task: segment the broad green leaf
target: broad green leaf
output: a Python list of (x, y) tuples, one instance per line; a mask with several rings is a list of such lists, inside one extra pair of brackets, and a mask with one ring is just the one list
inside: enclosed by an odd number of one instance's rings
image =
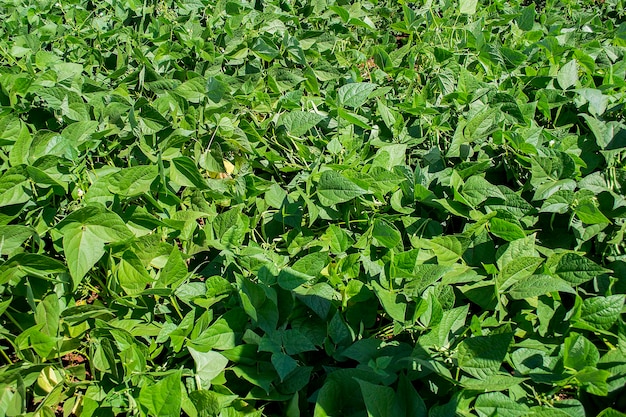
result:
[(369, 382), (357, 379), (359, 384), (366, 408), (368, 417), (389, 417), (395, 414), (392, 413), (395, 393), (391, 388), (379, 385), (373, 384)]
[(395, 247), (402, 241), (402, 237), (400, 231), (393, 225), (384, 220), (380, 219), (375, 219), (372, 230), (372, 236), (378, 244), (390, 249)]
[(375, 84), (362, 82), (363, 83), (352, 83), (344, 85), (337, 90), (338, 99), (339, 103), (346, 107), (357, 108), (365, 104), (370, 94), (378, 87)]
[(372, 286), (376, 295), (380, 301), (385, 311), (393, 319), (400, 322), (404, 322), (407, 305), (406, 303), (399, 294), (386, 289), (380, 286), (377, 282), (373, 281)]
[(138, 397), (138, 402), (146, 410), (149, 415), (164, 417), (179, 417), (181, 413), (181, 404), (182, 400), (181, 387), (182, 370), (177, 370), (166, 377), (160, 380), (155, 384), (147, 384), (142, 387)]
[(612, 408), (605, 408), (601, 413), (596, 416), (599, 417), (625, 417), (626, 415), (626, 414), (623, 413)]
[(598, 296), (585, 299), (583, 302), (580, 318), (583, 322), (601, 330), (608, 330), (617, 320), (621, 314), (624, 303), (624, 295), (614, 295), (606, 297)]
[(40, 254), (20, 253), (10, 258), (5, 262), (0, 265), (0, 286), (12, 280), (18, 280), (27, 275), (44, 278), (50, 275), (62, 273), (67, 271), (65, 264), (55, 259)]
[(80, 209), (64, 218), (56, 227), (63, 236), (63, 247), (69, 270), (75, 286), (79, 284), (83, 277), (97, 262), (105, 252), (104, 243), (115, 243), (124, 241), (134, 237), (123, 221), (117, 214), (96, 206), (91, 206)]
[(157, 281), (155, 285), (157, 287), (171, 287), (175, 288), (181, 284), (186, 279), (188, 275), (187, 267), (180, 251), (178, 248), (174, 248), (168, 258), (167, 262), (161, 270)]
[(323, 251), (306, 255), (297, 261), (290, 267), (285, 267), (280, 273), (278, 277), (278, 283), (283, 289), (291, 290), (301, 285), (309, 282), (315, 279), (316, 277), (322, 270), (326, 264), (328, 256)]
[(535, 21), (536, 11), (535, 9), (536, 7), (534, 3), (532, 3), (527, 6), (523, 8), (520, 16), (516, 18), (517, 23), (520, 29), (525, 31), (529, 31), (533, 28)]
[(302, 136), (321, 121), (325, 118), (323, 116), (316, 113), (300, 111), (291, 111), (291, 112), (282, 114), (279, 119), (279, 123), (285, 126), (288, 132), (295, 136)]
[(518, 225), (512, 222), (496, 217), (494, 217), (489, 220), (490, 228), (489, 227), (490, 232), (499, 237), (505, 240), (509, 241), (513, 241), (519, 239), (523, 239), (526, 235), (523, 229)]
[(535, 235), (530, 235), (525, 238), (515, 240), (499, 248), (496, 255), (497, 257), (497, 265), (500, 270), (515, 259), (522, 257), (535, 257), (539, 255), (535, 247)]
[(192, 159), (188, 157), (178, 157), (173, 159), (172, 159), (170, 167), (170, 175), (172, 181), (182, 186), (193, 187), (200, 189), (204, 189), (208, 188), (206, 180), (200, 173), (196, 165)]
[(609, 271), (584, 256), (574, 253), (565, 253), (567, 254), (553, 256), (548, 260), (547, 265), (556, 275), (573, 285), (580, 285)]
[(610, 221), (599, 209), (593, 201), (587, 200), (575, 206), (574, 211), (577, 217), (584, 223), (592, 225), (597, 224), (610, 223)]
[(226, 407), (229, 404), (220, 404), (220, 397), (215, 392), (207, 390), (196, 390), (189, 393), (189, 398), (199, 416), (208, 416), (219, 415), (222, 409)]
[(462, 257), (466, 249), (469, 242), (466, 238), (459, 236), (445, 235), (447, 236), (439, 236), (424, 242), (427, 248), (432, 250), (437, 258), (440, 264), (446, 265), (447, 264), (452, 264)]
[(184, 98), (192, 103), (200, 103), (206, 96), (206, 81), (201, 77), (197, 77), (189, 80), (183, 83), (174, 89), (173, 92), (178, 95)]
[(587, 367), (576, 373), (575, 378), (585, 391), (598, 396), (606, 396), (608, 393), (608, 388), (607, 379), (612, 375), (608, 371), (596, 369), (593, 367)]
[(605, 113), (609, 102), (609, 97), (603, 94), (602, 90), (594, 88), (580, 88), (574, 90), (579, 96), (579, 103), (582, 104), (586, 103), (588, 106), (589, 113), (594, 116), (600, 116)]
[(304, 352), (313, 351), (317, 349), (310, 339), (307, 335), (300, 331), (296, 329), (289, 329), (277, 333), (280, 337), (282, 345), (285, 351), (289, 355), (296, 355)]
[(42, 325), (41, 332), (48, 336), (55, 337), (58, 335), (60, 315), (62, 307), (59, 302), (59, 297), (55, 294), (50, 294), (43, 299), (37, 306), (35, 310), (35, 323)]
[(527, 405), (520, 403), (500, 392), (489, 392), (478, 397), (475, 404), (476, 411), (480, 417), (489, 417), (495, 415), (503, 417), (520, 417), (526, 415), (529, 409)]
[(336, 225), (332, 224), (328, 228), (323, 236), (329, 243), (331, 252), (337, 254), (345, 252), (353, 241), (348, 235), (345, 230)]
[(528, 298), (559, 291), (563, 292), (574, 293), (573, 288), (565, 281), (557, 277), (543, 274), (537, 274), (523, 278), (512, 284), (506, 292), (512, 299), (517, 300)]
[(543, 262), (543, 259), (539, 257), (520, 257), (514, 259), (509, 263), (504, 266), (497, 279), (498, 284), (500, 291), (502, 291), (510, 286), (514, 283), (519, 281), (533, 274)]
[(338, 369), (330, 374), (326, 379), (317, 397), (313, 415), (315, 417), (327, 417), (345, 415), (351, 415), (361, 410), (364, 416), (366, 412), (364, 405), (362, 395), (354, 395), (360, 391), (359, 381), (366, 381), (372, 383), (378, 383), (380, 378), (374, 373), (359, 369)]
[(476, 391), (492, 392), (503, 391), (513, 388), (524, 382), (524, 378), (521, 378), (505, 374), (496, 374), (484, 379), (464, 378), (461, 379), (461, 383), (463, 387), (469, 390)]
[(268, 38), (264, 37), (258, 37), (250, 48), (252, 51), (265, 61), (270, 62), (276, 58), (280, 55), (280, 51), (276, 48)]
[(108, 188), (110, 192), (125, 197), (135, 197), (150, 191), (150, 187), (153, 181), (157, 178), (158, 172), (157, 166), (153, 165), (143, 165), (124, 169), (123, 169), (112, 175), (109, 179), (109, 183)]
[(404, 416), (427, 417), (427, 409), (425, 403), (419, 395), (409, 379), (403, 374), (401, 374), (398, 383), (397, 391), (395, 396), (393, 416)]
[(476, 336), (463, 340), (459, 345), (457, 353), (457, 359), (460, 368), (478, 379), (487, 379), (492, 375), (497, 373), (505, 357), (512, 339), (512, 334), (495, 334), (487, 336)]
[(369, 124), (369, 120), (365, 117), (357, 114), (353, 112), (348, 111), (342, 108), (338, 108), (337, 111), (338, 116), (349, 123), (359, 127), (363, 129), (371, 130), (372, 126)]
[[(419, 265), (413, 265), (413, 266), (407, 275), (412, 279), (404, 286), (405, 293), (417, 296), (421, 295), (423, 291), (440, 280), (445, 274), (451, 270), (451, 267), (431, 264), (421, 264)], [(402, 271), (396, 270), (398, 276), (403, 276)]]
[(458, 336), (461, 332), (465, 324), (469, 310), (469, 304), (465, 304), (467, 305), (454, 308), (443, 312), (441, 319), (438, 325), (433, 328), (430, 332), (425, 335), (421, 336), (418, 342), (424, 346), (432, 345), (433, 346), (448, 347)]
[(35, 235), (35, 231), (28, 227), (20, 225), (8, 225), (4, 226), (0, 226), (0, 254), (5, 255), (9, 255), (21, 247), (23, 243), (31, 237)]
[(119, 284), (126, 293), (130, 295), (135, 295), (141, 292), (145, 289), (147, 284), (151, 283), (153, 280), (152, 278), (139, 258), (135, 254), (135, 253), (129, 250), (124, 252), (117, 268), (117, 279)]
[(223, 372), (228, 363), (228, 359), (219, 353), (214, 351), (202, 352), (196, 350), (190, 347), (188, 347), (189, 352), (193, 358), (195, 363), (195, 374), (199, 381), (202, 389), (208, 389), (211, 385), (211, 381)]
[(271, 361), (277, 372), (282, 382), (289, 374), (296, 369), (298, 365), (296, 360), (292, 358), (288, 355), (283, 353), (272, 353)]
[(598, 363), (600, 355), (597, 348), (593, 344), (593, 343), (583, 336), (577, 333), (573, 333), (565, 339), (564, 346), (564, 351), (563, 362), (565, 367), (575, 370), (582, 370), (588, 366), (593, 367)]
[(22, 204), (25, 203), (31, 199), (31, 195), (28, 184), (25, 169), (21, 167), (17, 167), (5, 170), (0, 177), (0, 207)]
[(617, 392), (625, 386), (626, 382), (626, 363), (623, 359), (623, 353), (618, 349), (611, 349), (603, 355), (597, 365), (598, 368), (610, 372), (611, 376), (607, 380), (608, 393), (613, 393)]
[(213, 349), (222, 350), (233, 349), (237, 345), (237, 341), (240, 337), (247, 322), (248, 318), (244, 310), (240, 308), (233, 308), (219, 318), (209, 327), (203, 331), (195, 338), (191, 340), (190, 347), (202, 352), (207, 352)]
[(557, 74), (557, 80), (560, 87), (564, 90), (576, 85), (578, 81), (578, 62), (574, 59), (564, 65), (560, 68)]
[(502, 192), (498, 188), (498, 187), (492, 184), (482, 177), (478, 176), (471, 176), (464, 184), (461, 191), (465, 199), (474, 206), (476, 206), (480, 204), (490, 197), (497, 198), (504, 200), (507, 199)]
[(460, 4), (459, 12), (462, 14), (473, 15), (476, 13), (477, 6), (478, 2), (478, 0), (460, 0), (459, 4)]
[(573, 191), (567, 190), (561, 190), (556, 192), (546, 199), (543, 204), (540, 210), (542, 212), (558, 213), (563, 214), (567, 213), (573, 201), (574, 195)]
[(37, 355), (43, 358), (50, 358), (58, 344), (58, 340), (56, 336), (49, 336), (41, 331), (45, 324), (39, 324), (32, 327), (28, 328), (17, 336), (15, 339), (15, 345), (20, 349), (25, 349), (32, 348)]
[(361, 195), (367, 194), (368, 192), (336, 171), (328, 170), (323, 172), (318, 183), (317, 192), (321, 205), (330, 206), (349, 201)]

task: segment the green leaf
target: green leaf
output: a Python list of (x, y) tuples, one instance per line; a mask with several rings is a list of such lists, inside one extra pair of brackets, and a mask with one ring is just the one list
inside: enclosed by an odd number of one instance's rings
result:
[(41, 254), (20, 253), (10, 258), (0, 266), (0, 286), (12, 280), (18, 280), (23, 277), (28, 275), (36, 277), (46, 278), (50, 275), (66, 272), (68, 268), (61, 262)]
[(313, 416), (318, 417), (345, 416), (352, 415), (360, 411), (363, 416), (365, 413), (362, 395), (356, 395), (360, 390), (359, 380), (363, 380), (372, 383), (379, 382), (379, 377), (371, 372), (359, 369), (338, 369), (330, 374), (324, 382), (324, 384), (320, 390), (316, 400)]
[(498, 187), (492, 184), (482, 177), (476, 175), (468, 178), (462, 188), (461, 192), (463, 196), (468, 202), (474, 206), (479, 205), (490, 197), (505, 200), (506, 198), (502, 192), (498, 188)]
[(559, 190), (546, 199), (543, 204), (540, 210), (542, 212), (558, 213), (563, 214), (567, 213), (569, 210), (574, 198), (574, 193), (569, 190)]
[(238, 308), (231, 309), (218, 319), (205, 330), (200, 333), (197, 337), (192, 339), (190, 346), (195, 349), (202, 352), (207, 352), (213, 349), (222, 350), (233, 349), (237, 345), (237, 341), (241, 336), (243, 329), (248, 321), (247, 315), (243, 309)]
[(35, 235), (35, 231), (29, 227), (18, 225), (8, 225), (4, 226), (0, 226), (0, 255), (9, 255), (21, 247), (23, 243), (31, 237)]
[(271, 361), (279, 376), (281, 381), (284, 381), (287, 376), (294, 370), (296, 369), (298, 365), (296, 360), (287, 355), (283, 353), (272, 353)]
[(282, 114), (279, 118), (279, 124), (283, 124), (289, 133), (295, 136), (302, 136), (321, 121), (325, 118), (325, 117), (316, 113), (301, 111), (291, 111), (291, 112)]
[(250, 49), (262, 59), (268, 62), (270, 62), (274, 59), (280, 56), (280, 52), (272, 43), (268, 38), (264, 37), (258, 37), (250, 48)]
[(372, 236), (378, 244), (390, 249), (395, 247), (402, 241), (402, 237), (400, 231), (393, 225), (384, 220), (380, 219), (375, 219), (372, 230)]
[(145, 384), (141, 389), (139, 393), (138, 402), (146, 410), (149, 415), (163, 417), (179, 417), (181, 413), (181, 405), (182, 401), (181, 386), (182, 371), (179, 370), (172, 373), (155, 384)]
[(578, 81), (578, 62), (574, 59), (564, 65), (560, 68), (557, 74), (557, 80), (561, 89), (565, 90), (575, 85)]
[(583, 302), (580, 318), (583, 322), (601, 330), (606, 330), (610, 329), (620, 316), (624, 303), (625, 295), (613, 295), (606, 297), (598, 296), (585, 299)]
[(361, 195), (367, 194), (368, 192), (336, 171), (328, 170), (323, 172), (318, 183), (317, 192), (321, 204), (325, 206), (330, 206), (349, 201)]
[(606, 409), (605, 409), (596, 416), (599, 417), (626, 417), (626, 414), (623, 413), (616, 410), (612, 408), (608, 408)]
[(408, 378), (403, 374), (401, 374), (398, 383), (397, 392), (395, 398), (393, 412), (392, 416), (421, 417), (427, 417), (427, 409), (425, 404)]
[(507, 352), (512, 339), (512, 334), (507, 333), (505, 334), (495, 334), (487, 336), (477, 336), (463, 340), (459, 345), (457, 353), (458, 364), (461, 369), (473, 376), (479, 379), (485, 379), (498, 372)]
[(453, 236), (439, 236), (425, 242), (427, 247), (433, 251), (439, 262), (439, 263), (444, 265), (453, 263), (462, 257), (469, 243), (468, 239), (458, 236)]
[(573, 285), (580, 285), (610, 271), (604, 268), (587, 258), (576, 253), (566, 253), (566, 254), (550, 257), (546, 265), (559, 277)]
[(461, 14), (474, 15), (476, 12), (478, 1), (479, 0), (460, 0), (460, 6), (459, 11)]
[(296, 329), (288, 329), (278, 333), (280, 336), (282, 345), (288, 355), (296, 355), (305, 352), (318, 350), (307, 335)]
[(497, 279), (498, 285), (501, 292), (516, 282), (517, 282), (532, 275), (543, 262), (543, 259), (539, 257), (520, 257), (515, 259), (514, 259), (509, 263), (505, 265)]
[(543, 274), (536, 274), (519, 280), (512, 285), (510, 287), (507, 292), (512, 299), (517, 300), (533, 297), (559, 291), (563, 292), (574, 293), (573, 288), (565, 281), (557, 277)]
[(182, 186), (193, 187), (200, 189), (204, 189), (208, 188), (206, 180), (200, 173), (196, 165), (192, 159), (187, 157), (178, 157), (172, 159), (170, 167), (170, 176), (172, 181)]
[(598, 362), (600, 356), (597, 348), (593, 344), (593, 343), (583, 336), (577, 333), (573, 333), (565, 339), (564, 346), (564, 351), (563, 362), (565, 367), (575, 370), (582, 370), (588, 366), (594, 367)]
[(25, 170), (21, 167), (15, 167), (4, 171), (0, 177), (0, 207), (22, 204), (30, 200), (31, 194), (28, 190), (28, 184)]
[(227, 404), (220, 404), (219, 397), (217, 393), (207, 390), (198, 390), (189, 392), (189, 398), (197, 411), (199, 416), (212, 416), (219, 415), (221, 411)]
[(400, 322), (404, 322), (407, 306), (400, 295), (382, 287), (376, 282), (372, 280), (372, 287), (376, 295), (387, 313), (393, 319)]
[(585, 391), (598, 396), (607, 396), (608, 392), (608, 387), (607, 380), (611, 375), (609, 371), (595, 369), (594, 367), (587, 367), (576, 373), (575, 378)]
[(465, 377), (461, 379), (461, 383), (465, 389), (475, 391), (483, 391), (487, 392), (504, 391), (515, 387), (524, 382), (524, 378), (521, 378), (505, 374), (494, 374), (496, 375), (491, 375), (487, 378), (483, 379), (465, 378)]
[(173, 92), (178, 95), (184, 98), (192, 103), (200, 103), (206, 96), (206, 81), (201, 77), (197, 77), (189, 80), (183, 83), (174, 89)]
[(278, 277), (278, 283), (283, 289), (291, 290), (303, 284), (313, 281), (322, 270), (326, 264), (328, 256), (326, 253), (318, 252), (306, 255), (294, 263), (291, 267), (287, 267), (281, 270)]
[(187, 266), (179, 249), (175, 247), (170, 254), (166, 263), (160, 272), (155, 287), (160, 288), (177, 287), (187, 278), (188, 274)]
[(588, 109), (590, 114), (596, 116), (600, 116), (606, 111), (609, 101), (609, 97), (603, 94), (602, 90), (594, 88), (580, 88), (575, 90), (579, 95), (579, 100), (583, 103), (588, 103)]
[(342, 108), (338, 108), (337, 111), (338, 116), (343, 119), (349, 123), (359, 127), (363, 129), (371, 130), (372, 128), (368, 122), (370, 121), (365, 117), (352, 112), (346, 110)]
[(332, 224), (328, 228), (324, 234), (324, 238), (329, 242), (331, 252), (337, 254), (345, 252), (350, 246), (353, 241), (348, 235), (345, 230), (336, 225)]
[(490, 232), (499, 237), (505, 240), (509, 241), (513, 241), (519, 239), (523, 239), (526, 235), (523, 230), (519, 225), (497, 217), (489, 219), (490, 228)]
[(392, 411), (394, 402), (395, 393), (391, 388), (378, 385), (365, 381), (357, 379), (366, 407), (368, 417), (389, 417), (394, 415)]
[(202, 389), (208, 389), (211, 385), (211, 381), (221, 374), (228, 364), (228, 359), (219, 353), (214, 351), (202, 352), (196, 350), (190, 347), (188, 347), (189, 352), (194, 359), (195, 367), (195, 374), (201, 385)]
[(518, 402), (512, 399), (508, 396), (500, 392), (491, 392), (481, 395), (476, 399), (475, 406), (476, 411), (480, 417), (488, 417), (496, 415), (503, 417), (520, 417), (526, 415), (529, 409), (527, 405)]
[(97, 262), (105, 252), (104, 243), (115, 243), (127, 240), (134, 237), (121, 218), (116, 214), (100, 207), (91, 206), (80, 209), (64, 218), (56, 227), (63, 234), (63, 247), (69, 270), (76, 287), (85, 275)]
[(337, 90), (338, 99), (339, 103), (346, 107), (357, 108), (362, 106), (367, 100), (372, 92), (377, 89), (377, 85), (370, 83), (361, 82), (363, 83), (352, 83), (344, 85)]
[(534, 3), (532, 3), (527, 6), (523, 8), (520, 16), (516, 20), (518, 25), (521, 30), (528, 31), (532, 30), (533, 26), (534, 26), (536, 13), (535, 9), (536, 7)]
[(587, 200), (577, 205), (576, 204), (574, 211), (577, 217), (584, 223), (592, 225), (597, 224), (610, 223), (610, 220), (601, 212), (593, 201)]
[(136, 295), (143, 291), (149, 283), (154, 281), (139, 258), (131, 251), (125, 251), (121, 258), (117, 268), (117, 279), (119, 284), (126, 293), (130, 295)]
[(158, 173), (158, 169), (156, 165), (146, 165), (122, 169), (109, 178), (108, 188), (111, 193), (120, 195), (124, 197), (135, 197), (150, 191), (150, 187), (152, 183), (157, 177)]
[(497, 254), (497, 266), (501, 271), (504, 267), (504, 266), (510, 263), (514, 260), (521, 257), (535, 257), (539, 255), (535, 247), (535, 235), (530, 235), (525, 238), (514, 240), (498, 249)]

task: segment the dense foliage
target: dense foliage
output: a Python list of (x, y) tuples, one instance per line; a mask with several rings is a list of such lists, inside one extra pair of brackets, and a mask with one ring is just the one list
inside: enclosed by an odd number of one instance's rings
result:
[(355, 1), (329, 0), (0, 0), (0, 416), (66, 416), (342, 416), (617, 417), (626, 407), (625, 243), (626, 221), (626, 16), (624, 0), (548, 0), (537, 3), (497, 0)]

